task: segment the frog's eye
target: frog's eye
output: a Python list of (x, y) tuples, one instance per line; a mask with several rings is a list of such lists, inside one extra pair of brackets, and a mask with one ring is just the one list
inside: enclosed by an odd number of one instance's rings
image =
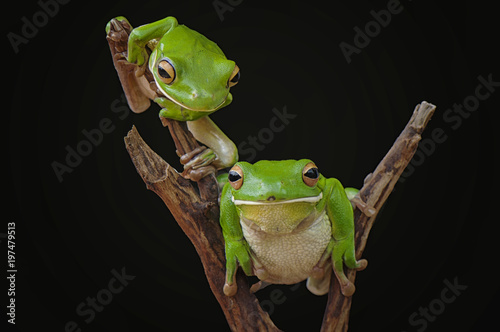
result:
[(174, 68), (168, 60), (164, 59), (158, 63), (158, 74), (162, 82), (166, 84), (171, 84), (174, 80), (176, 76), (176, 73)]
[(239, 80), (240, 76), (240, 71), (238, 66), (236, 64), (235, 67), (228, 81), (228, 87), (231, 87), (237, 84)]
[(305, 184), (311, 187), (313, 187), (318, 182), (320, 173), (317, 167), (314, 163), (310, 162), (304, 167), (304, 168), (302, 172), (302, 177)]
[(228, 179), (230, 184), (233, 188), (237, 190), (240, 189), (243, 183), (243, 172), (240, 166), (236, 165), (234, 166), (233, 166), (229, 172)]

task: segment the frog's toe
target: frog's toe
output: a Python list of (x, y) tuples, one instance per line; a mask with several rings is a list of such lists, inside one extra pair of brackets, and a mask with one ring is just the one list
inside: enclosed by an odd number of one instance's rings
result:
[(181, 174), (184, 178), (189, 179), (196, 182), (200, 181), (203, 178), (210, 174), (214, 174), (216, 169), (212, 166), (206, 166), (200, 168), (194, 169), (190, 169), (184, 170)]
[(342, 294), (347, 297), (348, 297), (352, 296), (355, 292), (355, 288), (356, 289), (353, 283), (348, 280), (347, 281), (346, 283), (341, 283), (340, 285)]
[(361, 271), (365, 269), (367, 267), (368, 263), (369, 262), (365, 259), (362, 259), (358, 261), (357, 260), (355, 270), (357, 271)]
[(204, 146), (200, 146), (185, 154), (180, 156), (180, 161), (184, 166), (184, 170), (182, 174), (185, 178), (191, 179), (193, 181), (198, 181), (204, 177), (210, 174), (215, 174), (216, 169), (211, 164), (216, 157), (212, 150), (208, 149)]
[(269, 285), (271, 285), (271, 283), (264, 281), (260, 281), (254, 284), (250, 287), (250, 292), (253, 293), (254, 293), (268, 286)]
[(377, 212), (375, 208), (365, 203), (359, 196), (358, 194), (351, 199), (350, 200), (350, 201), (353, 206), (353, 208), (357, 208), (367, 216), (370, 217), (374, 215)]
[(226, 296), (233, 296), (235, 295), (237, 291), (237, 287), (236, 283), (231, 284), (225, 283), (224, 288), (223, 286), (223, 291)]
[(265, 280), (269, 277), (269, 273), (263, 268), (256, 268), (258, 269), (254, 269), (254, 275), (258, 277), (261, 280)]
[(315, 266), (309, 278), (307, 279), (306, 286), (309, 291), (314, 294), (320, 296), (327, 294), (329, 292), (331, 276), (332, 269), (329, 265), (328, 268), (322, 268)]
[(180, 157), (180, 162), (184, 165), (184, 169), (190, 168), (195, 169), (210, 165), (216, 158), (215, 153), (210, 149), (204, 146), (200, 146), (189, 152), (181, 156)]

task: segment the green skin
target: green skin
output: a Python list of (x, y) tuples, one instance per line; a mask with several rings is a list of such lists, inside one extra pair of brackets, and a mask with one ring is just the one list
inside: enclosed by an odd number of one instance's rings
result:
[[(354, 293), (355, 287), (346, 277), (343, 270), (344, 262), (348, 268), (360, 270), (366, 266), (366, 260), (355, 261), (353, 208), (348, 197), (356, 194), (358, 190), (351, 188), (345, 189), (336, 178), (326, 178), (320, 174), (318, 180), (312, 186), (305, 183), (303, 179), (303, 168), (312, 161), (305, 159), (301, 160), (262, 161), (252, 164), (245, 162), (237, 162), (232, 170), (238, 167), (242, 170), (242, 186), (236, 190), (229, 180), (224, 184), (220, 202), (220, 222), (225, 240), (226, 264), (226, 281), (223, 292), (230, 297), (236, 293), (235, 275), (239, 263), (246, 275), (256, 275), (264, 284), (275, 283), (295, 283), (301, 281), (287, 275), (287, 266), (282, 266), (277, 270), (286, 272), (270, 275), (273, 263), (266, 267), (267, 251), (277, 252), (281, 250), (288, 241), (295, 241), (291, 246), (291, 255), (285, 253), (277, 260), (287, 261), (287, 256), (299, 256), (304, 246), (301, 235), (310, 232), (309, 240), (322, 238), (324, 243), (317, 246), (308, 242), (307, 247), (315, 247), (314, 255), (307, 251), (303, 257), (317, 257), (311, 262), (302, 262), (307, 270), (311, 267), (308, 277), (308, 287), (314, 294), (321, 295), (327, 293), (332, 265), (344, 295), (349, 296)], [(311, 231), (314, 227), (308, 226), (315, 220), (324, 220), (327, 224), (323, 228)], [(263, 238), (274, 241), (275, 248), (262, 246)], [(278, 221), (273, 218), (273, 209), (280, 209), (274, 216), (279, 216)], [(253, 229), (245, 233), (245, 222)], [(260, 243), (260, 247), (252, 248), (252, 243)], [(292, 265), (301, 265), (295, 261)], [(294, 236), (294, 240), (286, 240)]]
[[(211, 163), (218, 169), (231, 166), (239, 159), (235, 144), (209, 119), (208, 115), (230, 104), (233, 98), (229, 90), (229, 80), (235, 68), (235, 62), (227, 59), (222, 51), (216, 44), (197, 32), (179, 24), (173, 16), (161, 20), (135, 28), (129, 36), (127, 61), (140, 67), (147, 65), (154, 77), (157, 88), (162, 95), (154, 98), (155, 102), (162, 107), (159, 116), (180, 121), (188, 121), (188, 128), (197, 140), (208, 146), (211, 150), (204, 153), (197, 162), (200, 166), (205, 166)], [(158, 73), (158, 66), (161, 60), (168, 60), (175, 70), (175, 78), (172, 83), (167, 84), (162, 81)], [(129, 22), (124, 18), (120, 16), (116, 20)], [(109, 33), (110, 27), (109, 23), (105, 30)], [(148, 56), (148, 49), (152, 51)]]

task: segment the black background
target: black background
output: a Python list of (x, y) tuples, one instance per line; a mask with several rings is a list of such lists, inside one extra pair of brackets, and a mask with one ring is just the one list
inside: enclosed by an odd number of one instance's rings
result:
[[(3, 159), (7, 169), (1, 233), (7, 233), (7, 222), (16, 222), (16, 329), (23, 331), (63, 331), (67, 321), (75, 321), (85, 331), (129, 331), (228, 330), (225, 318), (209, 288), (197, 254), (160, 199), (143, 185), (125, 149), (122, 139), (134, 124), (147, 143), (172, 165), (179, 166), (168, 131), (159, 123), (157, 105), (141, 115), (123, 111), (122, 92), (105, 37), (104, 27), (111, 18), (124, 14), (134, 27), (170, 16), (218, 43), (229, 59), (234, 59), (241, 69), (241, 82), (231, 90), (235, 101), (211, 117), (237, 145), (268, 128), (275, 108), (297, 116), (253, 157), (240, 149), (240, 160), (312, 158), (325, 176), (338, 178), (346, 186), (361, 187), (364, 176), (372, 171), (404, 127), (417, 103), (425, 99), (438, 107), (423, 137), (431, 139), (433, 130), (442, 130), (448, 138), (424, 157), (411, 175), (397, 185), (373, 227), (364, 255), (370, 266), (357, 276), (349, 331), (418, 331), (408, 322), (411, 315), (441, 296), (445, 279), (468, 286), (425, 330), (482, 331), (489, 325), (497, 326), (498, 298), (498, 225), (496, 184), (499, 150), (496, 123), (500, 94), (498, 89), (455, 129), (443, 117), (444, 112), (475, 93), (479, 75), (500, 82), (500, 74), (496, 69), (500, 28), (494, 10), (483, 5), (401, 0), (402, 9), (348, 64), (339, 47), (340, 42), (353, 43), (355, 26), (362, 28), (373, 19), (369, 11), (386, 9), (388, 1), (330, 2), (327, 6), (316, 2), (294, 1), (281, 3), (242, 1), (219, 17), (211, 1), (72, 1), (64, 5), (15, 53), (7, 37), (9, 32), (21, 34), (24, 16), (30, 21), (41, 8), (34, 0), (4, 10), (4, 86), (9, 87), (4, 98)], [(299, 287), (273, 286), (257, 294), (278, 327), (286, 331), (319, 331), (327, 298), (310, 295), (303, 282)], [(67, 145), (74, 149), (86, 139), (82, 131), (95, 129), (107, 117), (114, 127), (71, 172), (58, 181), (51, 165), (54, 161), (65, 163)], [(114, 268), (136, 277), (88, 324), (74, 311), (78, 305), (108, 286)], [(2, 276), (7, 269), (7, 239), (1, 239)], [(7, 281), (2, 277), (2, 302), (6, 306)], [(280, 289), (279, 301), (272, 302), (272, 290)]]

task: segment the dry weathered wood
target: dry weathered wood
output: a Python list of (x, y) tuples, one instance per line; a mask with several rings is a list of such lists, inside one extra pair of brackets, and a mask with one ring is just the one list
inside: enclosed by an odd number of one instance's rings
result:
[[(355, 232), (356, 258), (360, 259), (365, 248), (368, 236), (378, 213), (392, 191), (401, 174), (412, 158), (417, 149), (422, 133), (435, 110), (435, 106), (426, 102), (421, 102), (415, 109), (411, 118), (389, 151), (373, 172), (365, 181), (364, 185), (359, 193), (360, 198), (368, 205), (375, 209), (375, 213), (369, 217), (356, 208), (354, 214), (356, 233)], [(323, 320), (321, 332), (332, 331), (336, 332), (347, 331), (352, 297), (347, 298), (342, 295), (338, 283), (332, 278), (327, 306)], [(346, 273), (350, 281), (354, 282), (356, 271), (350, 270)]]
[[(141, 138), (134, 126), (125, 139), (126, 147), (139, 174), (145, 183), (148, 189), (154, 191), (165, 203), (179, 225), (194, 245), (203, 265), (208, 282), (224, 313), (230, 328), (234, 331), (279, 331), (270, 319), (268, 314), (262, 310), (256, 297), (250, 293), (248, 282), (244, 274), (240, 272), (237, 275), (238, 293), (233, 297), (224, 296), (223, 289), (225, 278), (225, 263), (224, 242), (219, 221), (219, 207), (217, 201), (217, 183), (213, 176), (206, 177), (203, 181), (198, 182), (199, 192), (195, 183), (182, 177), (179, 173), (152, 150)], [(185, 126), (170, 120), (169, 125), (175, 141), (181, 151), (187, 152), (198, 145)]]

